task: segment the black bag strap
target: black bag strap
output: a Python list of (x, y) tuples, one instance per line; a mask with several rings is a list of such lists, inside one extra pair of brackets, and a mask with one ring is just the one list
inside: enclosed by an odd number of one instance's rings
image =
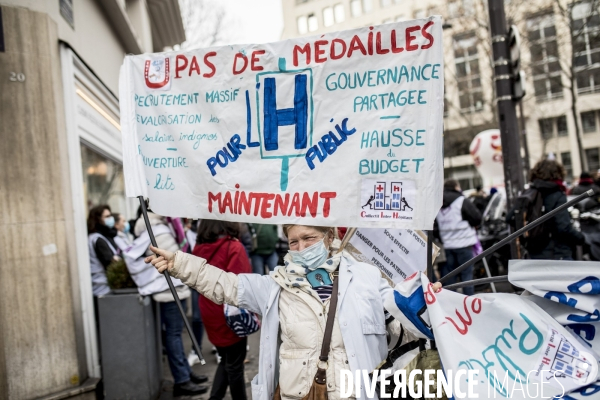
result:
[(333, 326), (336, 313), (338, 298), (338, 277), (339, 273), (336, 271), (334, 274), (334, 278), (332, 292), (327, 320), (324, 334), (324, 338), (322, 344), (321, 353), (319, 359), (320, 361), (327, 362), (330, 349), (331, 338), (332, 334)]

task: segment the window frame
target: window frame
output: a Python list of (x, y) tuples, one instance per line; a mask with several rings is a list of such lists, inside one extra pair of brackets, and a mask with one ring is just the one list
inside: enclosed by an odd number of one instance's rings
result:
[[(581, 1), (571, 6), (570, 14), (573, 34), (578, 34), (572, 36), (571, 41), (573, 48), (577, 36), (583, 35), (585, 46), (585, 50), (581, 51), (573, 52), (573, 61), (578, 57), (584, 56), (587, 58), (586, 65), (578, 66), (574, 66), (574, 70), (576, 75), (577, 89), (578, 94), (583, 94), (600, 93), (600, 62), (593, 63), (593, 55), (597, 53), (600, 54), (600, 46), (596, 48), (592, 49), (590, 45), (590, 34), (595, 33), (600, 36), (600, 23), (594, 27), (590, 27), (589, 20), (595, 17), (600, 19), (600, 11), (596, 9), (591, 12), (587, 11), (583, 17), (575, 19), (574, 14), (577, 7), (585, 7), (586, 4), (589, 5), (588, 10), (591, 10), (593, 2), (587, 1)], [(588, 74), (587, 79), (589, 86), (584, 87), (580, 87), (580, 82), (586, 78), (584, 74)], [(576, 29), (577, 21), (581, 21), (582, 29)]]
[[(554, 14), (551, 10), (543, 13), (528, 17), (526, 21), (528, 35), (534, 32), (539, 33), (539, 38), (535, 40), (529, 40), (529, 48), (531, 59), (530, 64), (531, 74), (534, 85), (534, 96), (538, 102), (551, 100), (564, 97), (562, 79), (562, 71), (560, 67), (560, 56), (558, 53), (558, 45), (556, 29), (556, 25), (554, 19)], [(533, 46), (540, 46), (542, 54), (542, 59), (537, 61), (533, 61)], [(545, 93), (536, 93), (536, 82), (544, 81)], [(549, 45), (553, 42), (556, 47), (557, 56), (549, 55)], [(559, 63), (559, 69), (556, 71), (550, 71), (550, 63)], [(559, 87), (559, 91), (553, 92), (553, 83), (558, 77)], [(546, 28), (553, 28), (554, 32), (554, 36), (546, 36)], [(534, 68), (543, 68), (543, 72), (534, 75)], [(535, 24), (535, 29), (530, 28)]]
[[(459, 106), (461, 113), (481, 112), (484, 108), (483, 89), (481, 79), (481, 71), (479, 59), (478, 39), (474, 31), (458, 34), (453, 37), (454, 59), (454, 63), (458, 88)], [(458, 44), (468, 40), (474, 40), (474, 47), (476, 51), (474, 55), (469, 55), (457, 56)], [(460, 100), (463, 95), (468, 95), (470, 107), (463, 108)], [(460, 77), (458, 73), (458, 64), (465, 64), (465, 75)], [(471, 73), (472, 62), (476, 62), (478, 73)], [(481, 104), (478, 108), (475, 97), (476, 94), (479, 94), (481, 98)], [(473, 86), (473, 82), (478, 79), (479, 81), (479, 86)], [(461, 90), (460, 85), (465, 82), (467, 83), (466, 87)], [(466, 53), (467, 47), (462, 47)]]

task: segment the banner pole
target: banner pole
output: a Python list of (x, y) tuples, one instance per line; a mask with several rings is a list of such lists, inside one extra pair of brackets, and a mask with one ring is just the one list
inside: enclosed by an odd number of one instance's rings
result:
[(501, 247), (528, 231), (541, 224), (563, 210), (589, 197), (593, 196), (594, 192), (592, 188), (586, 192), (537, 219), (500, 241), (483, 252), (455, 269), (439, 280), (441, 283), (458, 274), (467, 268), (488, 255), (493, 253)]
[[(194, 349), (200, 360), (201, 365), (205, 365), (206, 363), (191, 327), (177, 293), (167, 269), (163, 273), (168, 284), (170, 291), (174, 298), (187, 330), (192, 342)], [(151, 226), (148, 216), (145, 200), (144, 200), (143, 196), (138, 196), (143, 216), (151, 242), (154, 247), (158, 247)]]
[(434, 281), (433, 258), (432, 254), (433, 246), (433, 237), (432, 239), (433, 234), (431, 230), (427, 230), (426, 232), (427, 236), (427, 273), (428, 279), (432, 282)]

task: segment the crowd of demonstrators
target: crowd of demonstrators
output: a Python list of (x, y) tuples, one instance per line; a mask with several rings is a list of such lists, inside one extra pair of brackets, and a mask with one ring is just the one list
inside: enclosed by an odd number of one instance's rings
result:
[[(226, 272), (226, 260), (235, 256), (241, 264), (243, 248), (235, 239), (233, 232), (225, 228), (219, 235), (209, 234), (211, 242), (200, 244), (194, 252), (202, 257), (162, 248), (150, 248), (154, 254), (145, 259), (162, 272), (168, 269), (171, 275), (200, 292), (206, 300), (207, 306), (211, 302), (238, 306), (262, 315), (261, 344), (258, 375), (252, 381), (253, 399), (301, 398), (307, 394), (318, 367), (325, 368), (327, 376), (332, 377), (341, 369), (372, 371), (387, 355), (386, 322), (383, 304), (386, 297), (391, 295), (393, 290), (376, 267), (357, 261), (345, 252), (338, 253), (339, 241), (334, 241), (334, 228), (297, 225), (283, 225), (290, 247), (284, 265), (269, 275)], [(318, 363), (330, 304), (337, 301), (338, 296), (344, 301), (339, 304), (330, 336), (331, 342), (329, 362)], [(332, 400), (340, 399), (340, 382), (328, 379), (327, 397)], [(353, 397), (367, 398), (364, 384)], [(209, 336), (211, 329), (203, 307), (202, 312)], [(223, 309), (217, 305), (215, 316), (221, 321)], [(212, 260), (224, 246), (224, 254), (220, 260)], [(220, 392), (213, 388), (212, 398), (219, 398)], [(339, 291), (334, 289), (339, 276)], [(434, 285), (436, 292), (442, 286), (438, 283)], [(233, 398), (246, 398), (241, 393), (238, 397), (232, 394)], [(239, 353), (245, 349), (240, 345)]]
[(250, 255), (252, 262), (252, 268), (254, 273), (261, 274), (265, 274), (265, 266), (267, 266), (268, 270), (273, 272), (278, 263), (277, 244), (279, 240), (277, 225), (265, 224), (251, 224), (256, 234), (256, 246), (253, 250)]
[(89, 212), (87, 223), (88, 237), (88, 246), (90, 258), (90, 267), (93, 293), (94, 297), (100, 297), (106, 295), (111, 292), (107, 279), (106, 272), (106, 268), (114, 261), (119, 261), (120, 250), (115, 241), (117, 234), (115, 227), (115, 219), (108, 205), (99, 205), (92, 208)]
[[(573, 246), (584, 244), (584, 236), (572, 226), (569, 212), (565, 209), (544, 223), (544, 229), (548, 231), (549, 237), (527, 243), (527, 248), (530, 258), (536, 259), (573, 260)], [(540, 161), (534, 166), (530, 173), (530, 187), (537, 189), (541, 193), (543, 200), (544, 213), (548, 213), (567, 202), (566, 189), (564, 185), (565, 171), (562, 165), (555, 160), (547, 158)]]
[[(475, 246), (479, 243), (476, 230), (481, 223), (482, 218), (481, 214), (474, 204), (463, 196), (458, 181), (451, 179), (444, 181), (443, 203), (435, 221), (434, 234), (443, 245), (447, 261), (441, 267), (441, 276), (445, 276), (464, 263), (474, 257)], [(458, 274), (463, 282), (473, 280), (473, 266), (469, 266)], [(463, 293), (469, 295), (474, 294), (474, 286), (463, 287)], [(456, 275), (447, 281), (448, 285), (456, 282)]]
[[(246, 355), (247, 338), (238, 336), (227, 324), (222, 306), (201, 295), (199, 300), (200, 310), (207, 335), (211, 343), (215, 345), (220, 358), (219, 364), (215, 374), (210, 394), (210, 400), (223, 399), (229, 386), (232, 399), (246, 399), (246, 393), (244, 377), (244, 362)], [(253, 272), (245, 248), (239, 240), (240, 228), (240, 223), (211, 220), (203, 220), (198, 229), (196, 244), (193, 251), (193, 255), (205, 259), (207, 263), (227, 273), (237, 275)], [(197, 290), (197, 282), (193, 287)]]
[[(152, 294), (152, 298), (159, 304), (161, 323), (164, 327), (164, 345), (166, 350), (168, 362), (174, 381), (173, 395), (177, 397), (187, 395), (197, 395), (207, 392), (208, 388), (200, 385), (209, 379), (205, 376), (200, 376), (193, 373), (187, 360), (183, 346), (182, 333), (184, 322), (181, 316), (174, 298), (169, 289)], [(166, 218), (149, 211), (148, 216), (151, 226), (154, 232), (157, 245), (170, 251), (177, 251), (181, 249), (175, 233)], [(135, 223), (134, 231), (137, 238), (146, 231), (146, 225), (144, 220), (141, 216)], [(176, 286), (177, 294), (180, 300), (184, 300), (190, 297), (191, 291), (186, 285)], [(149, 248), (146, 255), (153, 254)], [(182, 301), (182, 305), (186, 308), (186, 302)], [(169, 229), (162, 229), (158, 227), (166, 227)]]

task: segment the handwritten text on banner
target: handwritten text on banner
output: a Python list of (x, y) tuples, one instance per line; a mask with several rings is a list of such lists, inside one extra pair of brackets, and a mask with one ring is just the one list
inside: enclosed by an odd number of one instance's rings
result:
[(189, 51), (127, 56), (121, 71), (120, 92), (126, 187), (128, 196), (147, 196), (154, 211), (162, 215), (222, 219), (247, 222), (298, 223), (317, 225), (430, 229), (441, 203), (442, 163), (443, 63), (441, 18), (435, 17), (259, 45), (236, 45)]

